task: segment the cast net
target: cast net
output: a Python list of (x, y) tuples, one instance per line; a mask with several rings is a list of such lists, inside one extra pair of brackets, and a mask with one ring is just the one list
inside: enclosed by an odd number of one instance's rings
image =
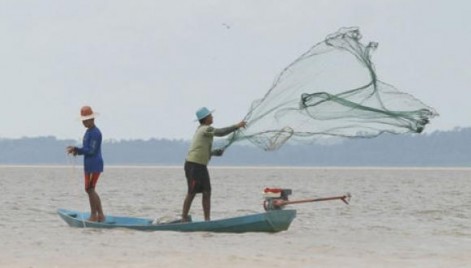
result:
[(321, 137), (331, 136), (353, 138), (369, 138), (385, 133), (399, 134), (406, 133), (421, 133), (431, 118), (438, 115), (436, 111), (409, 94), (401, 92), (392, 86), (378, 80), (371, 58), (371, 52), (377, 47), (377, 43), (371, 42), (366, 45), (360, 42), (361, 36), (358, 28), (342, 28), (337, 32), (327, 36), (325, 40), (315, 45), (283, 70), (263, 98), (253, 102), (249, 111), (244, 119), (248, 124), (246, 129), (240, 129), (221, 144), (224, 148), (237, 141), (246, 140), (266, 150), (276, 150), (289, 140), (301, 142), (312, 142)]

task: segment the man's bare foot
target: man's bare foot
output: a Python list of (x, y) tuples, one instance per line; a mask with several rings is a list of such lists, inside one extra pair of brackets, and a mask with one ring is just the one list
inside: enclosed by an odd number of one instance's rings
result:
[(100, 222), (104, 222), (106, 219), (107, 218), (103, 215), (101, 215), (97, 217), (97, 221)]
[(89, 221), (94, 222), (99, 221), (98, 216), (91, 216), (86, 220)]

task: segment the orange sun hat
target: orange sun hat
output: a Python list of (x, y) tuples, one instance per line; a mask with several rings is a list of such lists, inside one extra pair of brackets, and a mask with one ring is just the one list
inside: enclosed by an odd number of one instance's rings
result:
[(98, 113), (94, 113), (91, 107), (89, 106), (83, 106), (80, 111), (81, 116), (80, 117), (80, 118), (82, 121), (96, 118), (99, 114)]

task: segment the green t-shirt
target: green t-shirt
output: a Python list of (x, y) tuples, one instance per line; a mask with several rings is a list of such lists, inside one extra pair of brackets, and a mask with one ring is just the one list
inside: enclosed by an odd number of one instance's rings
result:
[(224, 128), (218, 129), (208, 125), (200, 125), (197, 129), (193, 137), (192, 142), (190, 146), (186, 160), (190, 162), (199, 163), (197, 164), (207, 165), (211, 157), (213, 138), (215, 136), (224, 136), (229, 134), (233, 132), (238, 129), (236, 125)]

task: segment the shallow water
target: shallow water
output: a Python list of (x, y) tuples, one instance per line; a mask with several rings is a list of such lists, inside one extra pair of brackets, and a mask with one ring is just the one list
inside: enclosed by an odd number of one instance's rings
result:
[[(87, 197), (83, 189), (82, 172), (80, 167), (5, 167), (0, 167), (0, 186), (2, 190), (0, 213), (0, 267), (81, 267), (85, 265), (98, 267), (340, 267), (471, 267), (471, 169), (396, 169), (374, 168), (232, 168), (210, 167), (213, 191), (212, 198), (212, 218), (216, 219), (263, 211), (261, 193), (265, 187), (282, 187), (294, 190), (290, 200), (342, 195), (348, 191), (353, 195), (349, 206), (339, 201), (333, 201), (292, 205), (299, 213), (287, 231), (273, 234), (257, 233), (233, 234), (158, 232), (142, 232), (122, 229), (104, 230), (71, 228), (56, 215), (57, 208), (89, 210)], [(107, 167), (98, 184), (97, 190), (101, 197), (105, 213), (118, 215), (156, 218), (164, 216), (171, 217), (180, 214), (186, 186), (182, 167)], [(201, 197), (197, 196), (190, 212), (196, 220), (202, 218)]]

